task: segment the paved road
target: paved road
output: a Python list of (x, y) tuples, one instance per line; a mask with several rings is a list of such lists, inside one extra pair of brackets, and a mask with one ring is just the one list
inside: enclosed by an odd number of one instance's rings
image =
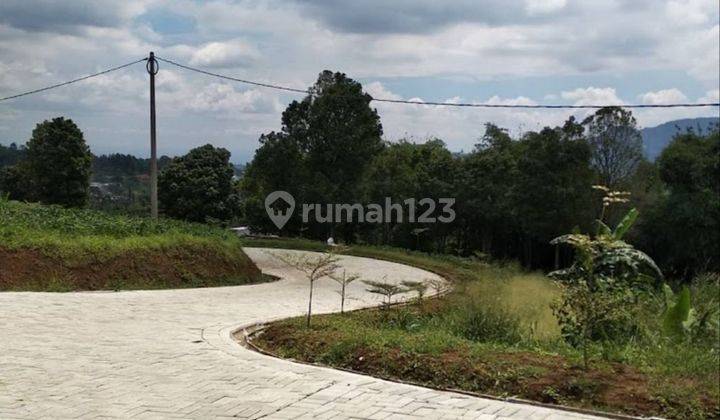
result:
[[(327, 369), (302, 365), (263, 356), (243, 348), (232, 340), (231, 333), (239, 327), (257, 322), (302, 314), (306, 308), (307, 285), (299, 273), (286, 267), (267, 250), (247, 249), (248, 253), (263, 271), (281, 276), (284, 280), (260, 285), (201, 289), (147, 291), (64, 293), (0, 293), (0, 418), (302, 418), (584, 418), (575, 414), (430, 390)], [(365, 278), (383, 278), (395, 281), (433, 277), (430, 273), (403, 265), (354, 257), (343, 257), (342, 264), (350, 272), (361, 272)], [(317, 282), (315, 305), (318, 312), (338, 311), (339, 299), (336, 286), (330, 279)], [(363, 291), (362, 285), (354, 284), (349, 292), (355, 299), (349, 302), (350, 307), (376, 305), (378, 300)]]

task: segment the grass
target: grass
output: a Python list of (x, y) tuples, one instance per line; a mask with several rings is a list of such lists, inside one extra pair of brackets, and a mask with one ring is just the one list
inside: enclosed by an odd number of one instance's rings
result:
[[(404, 263), (433, 271), (454, 282), (455, 290), (444, 298), (429, 300), (422, 304), (385, 311), (373, 309), (340, 314), (316, 316), (310, 329), (305, 328), (300, 318), (273, 323), (254, 343), (283, 357), (356, 370), (377, 376), (500, 396), (517, 396), (542, 402), (646, 416), (655, 415), (673, 418), (712, 418), (720, 416), (720, 345), (717, 331), (700, 341), (672, 343), (659, 336), (661, 308), (655, 298), (640, 302), (638, 316), (644, 332), (625, 342), (591, 349), (593, 361), (589, 370), (583, 370), (580, 352), (563, 341), (549, 305), (559, 294), (555, 287), (543, 274), (524, 272), (513, 264), (495, 265), (476, 260), (378, 247), (352, 246), (345, 253)], [(246, 245), (322, 251), (327, 248), (323, 244), (299, 239), (244, 240)], [(720, 293), (717, 285), (702, 291), (706, 296)]]
[(264, 280), (259, 271), (242, 250), (242, 242), (230, 231), (203, 225), (165, 219), (153, 220), (146, 218), (121, 216), (85, 209), (67, 209), (60, 207), (0, 200), (0, 290), (47, 290), (51, 291), (117, 289), (137, 289), (179, 287), (197, 287), (242, 284)]
[(0, 201), (0, 243), (6, 249), (32, 248), (41, 250), (51, 255), (69, 259), (87, 256), (96, 257), (110, 257), (123, 252), (148, 248), (167, 248), (179, 244), (196, 244), (204, 246), (211, 246), (220, 242), (240, 247), (241, 243), (232, 232), (199, 224), (189, 223), (168, 219), (153, 220), (148, 218), (113, 215), (97, 211), (82, 209), (66, 209), (61, 207), (9, 201)]

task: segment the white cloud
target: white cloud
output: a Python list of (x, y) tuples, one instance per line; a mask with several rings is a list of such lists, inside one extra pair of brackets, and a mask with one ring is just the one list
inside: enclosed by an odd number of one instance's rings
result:
[(607, 87), (603, 88), (589, 87), (587, 88), (578, 88), (571, 91), (565, 91), (561, 92), (561, 98), (573, 101), (573, 105), (594, 105), (598, 104), (605, 105), (620, 105), (624, 103), (617, 95), (615, 88)]
[(184, 105), (193, 110), (200, 111), (221, 111), (229, 113), (239, 113), (243, 112), (258, 113), (274, 113), (283, 110), (276, 97), (256, 89), (241, 91), (237, 91), (233, 86), (222, 83), (211, 83), (201, 91), (192, 95)]
[(202, 46), (193, 53), (190, 60), (190, 64), (195, 66), (218, 67), (244, 67), (248, 65), (259, 56), (258, 51), (248, 43), (242, 40), (233, 40), (225, 42), (211, 42)]
[(665, 9), (667, 17), (678, 25), (695, 25), (702, 24), (710, 20), (713, 9), (717, 9), (718, 5), (716, 0), (671, 0), (666, 3)]
[(363, 90), (370, 95), (375, 98), (387, 99), (398, 100), (403, 98), (399, 95), (395, 94), (386, 89), (381, 82), (376, 81), (364, 85)]
[(713, 89), (715, 90), (711, 90), (707, 91), (705, 95), (698, 100), (698, 102), (703, 103), (716, 103), (720, 102), (720, 89)]
[(675, 88), (671, 88), (652, 92), (648, 92), (638, 96), (643, 104), (649, 104), (654, 105), (661, 104), (682, 103), (687, 102), (687, 97), (679, 90)]
[(526, 9), (527, 13), (531, 15), (540, 14), (551, 13), (563, 9), (566, 5), (566, 0), (526, 0)]

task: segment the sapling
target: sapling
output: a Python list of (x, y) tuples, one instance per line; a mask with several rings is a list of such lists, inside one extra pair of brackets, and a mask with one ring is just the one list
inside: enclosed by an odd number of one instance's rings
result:
[(344, 312), (344, 304), (346, 297), (346, 286), (360, 278), (360, 276), (355, 274), (347, 275), (344, 269), (341, 276), (333, 274), (329, 275), (329, 277), (341, 285), (341, 289), (339, 293), (341, 297), (341, 309), (340, 313), (343, 314)]
[(306, 325), (309, 329), (311, 322), (312, 308), (313, 290), (314, 282), (322, 278), (331, 276), (340, 267), (337, 263), (340, 259), (332, 252), (327, 252), (319, 255), (309, 254), (294, 255), (290, 254), (273, 254), (279, 259), (289, 265), (303, 272), (306, 276), (310, 284), (308, 310), (306, 320)]
[(425, 282), (434, 290), (436, 295), (438, 295), (442, 293), (445, 289), (446, 285), (444, 280), (437, 278), (428, 278)]
[(378, 294), (384, 297), (383, 304), (384, 309), (388, 309), (392, 303), (392, 299), (395, 295), (408, 292), (408, 289), (399, 285), (382, 281), (383, 282), (378, 281), (364, 280), (362, 282), (369, 286), (366, 290), (371, 293)]
[(428, 286), (427, 284), (421, 281), (402, 281), (401, 284), (403, 286), (408, 290), (413, 291), (417, 293), (417, 300), (419, 304), (422, 304), (425, 294), (427, 290)]

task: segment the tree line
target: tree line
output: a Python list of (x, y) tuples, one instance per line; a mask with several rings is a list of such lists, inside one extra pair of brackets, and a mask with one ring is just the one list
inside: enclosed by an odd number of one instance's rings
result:
[[(323, 239), (333, 236), (337, 241), (389, 245), (430, 252), (500, 259), (519, 259), (526, 267), (548, 269), (566, 265), (573, 257), (571, 249), (549, 244), (552, 239), (567, 232), (591, 232), (602, 208), (593, 184), (631, 193), (629, 202), (602, 216), (612, 224), (632, 206), (641, 211), (636, 229), (627, 234), (631, 241), (656, 258), (665, 272), (686, 279), (696, 272), (719, 269), (720, 241), (718, 225), (720, 218), (720, 139), (717, 129), (706, 133), (691, 131), (679, 133), (654, 163), (644, 159), (638, 124), (630, 111), (616, 107), (603, 108), (581, 121), (571, 117), (561, 125), (512, 136), (507, 130), (489, 123), (471, 153), (452, 153), (442, 140), (433, 138), (421, 143), (384, 140), (381, 120), (360, 83), (341, 73), (323, 71), (304, 99), (291, 102), (282, 114), (280, 130), (261, 135), (256, 153), (239, 178), (228, 151), (208, 144), (174, 159), (163, 157), (160, 162), (159, 196), (162, 213), (168, 217), (221, 224), (246, 224), (259, 232)], [(57, 118), (38, 124), (26, 146), (0, 147), (0, 190), (10, 198), (71, 206), (86, 206), (91, 172), (102, 173), (110, 180), (147, 172), (148, 162), (128, 155), (92, 156), (79, 128), (69, 119)], [(298, 203), (344, 204), (382, 204), (388, 196), (396, 204), (410, 198), (455, 198), (456, 219), (451, 223), (411, 223), (406, 220), (380, 224), (303, 222), (299, 210), (279, 232), (266, 214), (264, 200), (268, 193), (279, 190), (289, 191)]]
[(270, 233), (279, 232), (266, 215), (263, 199), (272, 191), (287, 190), (298, 203), (382, 203), (388, 197), (398, 204), (409, 198), (456, 197), (455, 222), (423, 224), (404, 222), (381, 224), (303, 222), (298, 210), (280, 234), (322, 239), (332, 236), (337, 240), (398, 246), (422, 251), (519, 260), (527, 267), (548, 269), (566, 265), (572, 258), (572, 249), (551, 245), (550, 240), (569, 231), (594, 232), (593, 222), (603, 209), (595, 185), (631, 192), (629, 202), (603, 217), (613, 224), (633, 206), (640, 210), (639, 226), (627, 236), (656, 258), (669, 274), (686, 278), (699, 271), (719, 269), (720, 172), (718, 131), (680, 133), (655, 163), (643, 157), (642, 138), (632, 112), (618, 107), (603, 108), (579, 122), (572, 116), (560, 126), (526, 132), (514, 139), (504, 128), (487, 123), (484, 134), (470, 153), (453, 154), (441, 139), (430, 139), (422, 143), (384, 141), (381, 120), (361, 85), (344, 74), (324, 71), (303, 101), (293, 101), (282, 114), (281, 129), (260, 136), (260, 145), (239, 183), (244, 221), (257, 230)]

